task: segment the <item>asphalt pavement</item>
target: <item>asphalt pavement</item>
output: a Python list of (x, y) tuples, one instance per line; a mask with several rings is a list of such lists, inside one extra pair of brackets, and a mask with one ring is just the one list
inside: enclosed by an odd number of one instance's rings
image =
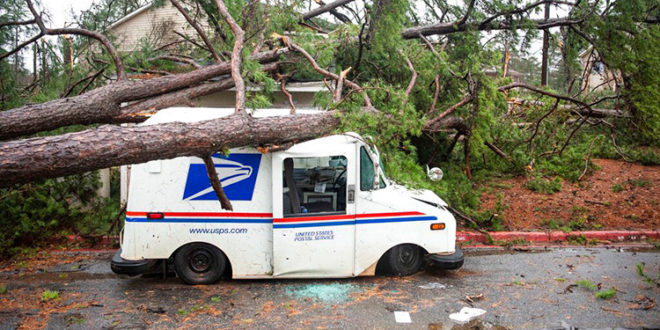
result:
[[(6, 292), (0, 291), (0, 329), (47, 327), (55, 329), (67, 328), (271, 328), (373, 328), (450, 329), (459, 325), (448, 317), (465, 307), (479, 308), (487, 312), (464, 328), (538, 328), (561, 329), (573, 327), (582, 328), (660, 328), (660, 313), (657, 305), (660, 289), (653, 281), (660, 279), (660, 254), (658, 250), (631, 251), (624, 248), (561, 248), (529, 252), (505, 251), (468, 251), (464, 266), (458, 271), (427, 270), (408, 277), (366, 277), (346, 279), (286, 280), (229, 280), (206, 286), (188, 286), (172, 276), (165, 279), (158, 275), (129, 278), (121, 278), (112, 273), (109, 266), (111, 252), (69, 252), (62, 262), (36, 268), (5, 268), (0, 274), (0, 287), (5, 286)], [(407, 312), (412, 323), (397, 323), (393, 312)], [(638, 264), (642, 266), (648, 282), (638, 272)], [(79, 258), (70, 258), (77, 253)]]

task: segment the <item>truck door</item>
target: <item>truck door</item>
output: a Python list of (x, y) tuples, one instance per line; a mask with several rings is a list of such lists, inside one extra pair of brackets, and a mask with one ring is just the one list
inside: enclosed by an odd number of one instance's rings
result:
[(355, 220), (355, 184), (355, 170), (354, 155), (338, 153), (312, 155), (308, 154), (301, 155), (281, 152), (273, 155), (273, 275), (285, 277), (346, 277), (354, 275)]

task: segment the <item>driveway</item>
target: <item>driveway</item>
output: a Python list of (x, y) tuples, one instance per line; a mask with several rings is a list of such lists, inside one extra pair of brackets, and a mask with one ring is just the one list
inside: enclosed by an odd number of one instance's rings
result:
[[(656, 284), (660, 271), (660, 254), (658, 250), (630, 251), (619, 248), (562, 248), (529, 252), (503, 251), (468, 251), (464, 267), (457, 271), (424, 271), (409, 277), (369, 277), (346, 279), (291, 280), (233, 280), (207, 286), (187, 286), (174, 277), (164, 279), (160, 276), (120, 278), (111, 272), (109, 266), (110, 252), (72, 252), (44, 255), (36, 260), (4, 268), (0, 273), (0, 285), (6, 286), (6, 293), (0, 293), (0, 328), (32, 327), (63, 328), (236, 328), (378, 328), (449, 329), (458, 325), (448, 317), (465, 307), (481, 308), (487, 312), (469, 325), (478, 327), (547, 328), (587, 327), (591, 328), (634, 327), (660, 328), (660, 315), (657, 304), (660, 289)], [(412, 323), (396, 323), (394, 311), (408, 312)], [(616, 293), (609, 299), (596, 298), (596, 294), (615, 287)], [(643, 265), (645, 274), (651, 278), (649, 285), (638, 273), (637, 264)]]

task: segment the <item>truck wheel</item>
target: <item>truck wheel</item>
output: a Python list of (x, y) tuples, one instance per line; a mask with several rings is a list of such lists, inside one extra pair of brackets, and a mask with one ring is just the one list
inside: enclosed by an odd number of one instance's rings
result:
[(383, 270), (385, 274), (400, 276), (406, 276), (411, 275), (419, 271), (423, 263), (423, 254), (422, 250), (419, 246), (411, 244), (404, 244), (393, 247), (383, 257)]
[(194, 243), (183, 246), (175, 255), (174, 260), (177, 275), (187, 284), (211, 284), (217, 282), (223, 274), (226, 268), (227, 260), (224, 254), (218, 249), (210, 244), (202, 243)]

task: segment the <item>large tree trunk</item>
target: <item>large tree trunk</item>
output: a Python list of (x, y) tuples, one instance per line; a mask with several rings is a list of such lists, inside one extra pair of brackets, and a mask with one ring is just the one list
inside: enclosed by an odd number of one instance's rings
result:
[[(111, 123), (116, 122), (116, 118), (120, 113), (122, 103), (151, 97), (192, 86), (214, 77), (229, 73), (231, 68), (230, 62), (223, 62), (185, 73), (144, 80), (132, 81), (125, 80), (101, 87), (78, 96), (60, 99), (38, 104), (31, 105), (0, 112), (0, 140), (7, 139), (75, 124)], [(251, 58), (263, 62), (273, 61), (286, 49), (259, 53)]]
[(244, 114), (237, 114), (212, 120), (193, 123), (170, 123), (150, 126), (122, 127), (111, 125), (106, 125), (93, 129), (56, 136), (40, 137), (7, 142), (0, 144), (0, 187), (42, 179), (69, 175), (118, 165), (140, 163), (157, 159), (167, 159), (183, 156), (205, 156), (222, 149), (243, 146), (269, 145), (310, 139), (333, 131), (339, 125), (339, 120), (332, 111), (317, 114), (295, 115), (260, 118), (253, 118)]

